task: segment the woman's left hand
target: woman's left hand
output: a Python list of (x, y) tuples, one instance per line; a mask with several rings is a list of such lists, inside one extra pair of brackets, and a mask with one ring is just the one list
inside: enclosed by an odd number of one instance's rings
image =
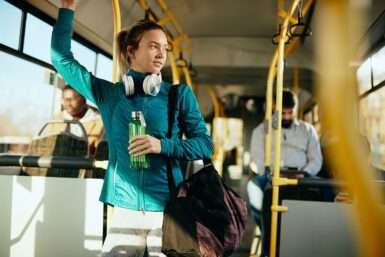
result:
[(129, 155), (134, 154), (135, 156), (139, 156), (151, 153), (159, 154), (161, 151), (161, 142), (160, 140), (149, 135), (139, 135), (131, 138), (129, 142)]

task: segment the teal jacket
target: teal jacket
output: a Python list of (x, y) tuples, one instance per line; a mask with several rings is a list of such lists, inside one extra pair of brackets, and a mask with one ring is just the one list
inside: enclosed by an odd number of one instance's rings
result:
[[(141, 90), (143, 79), (147, 75), (130, 70), (129, 74), (134, 78), (135, 92), (134, 96), (126, 96), (124, 85), (120, 82), (114, 83), (97, 78), (84, 67), (75, 60), (71, 51), (71, 37), (74, 12), (68, 9), (60, 9), (57, 21), (53, 29), (51, 48), (52, 63), (57, 70), (70, 85), (99, 108), (104, 125), (109, 147), (109, 162), (105, 177), (100, 200), (108, 204), (134, 210), (157, 211), (163, 211), (165, 203), (169, 198), (166, 163), (168, 158), (173, 158), (173, 172), (177, 184), (183, 180), (179, 164), (175, 159), (193, 160), (211, 157), (213, 145), (193, 92), (185, 85), (178, 87), (178, 101), (176, 111), (176, 116), (171, 139), (166, 138), (168, 123), (168, 92), (171, 84), (162, 81), (160, 92), (155, 96), (148, 96)], [(150, 169), (131, 169), (128, 151), (129, 142), (128, 131), (128, 124), (131, 120), (131, 111), (141, 111), (144, 115), (150, 134), (161, 141), (162, 150), (160, 154), (152, 154), (148, 155), (150, 162)], [(188, 139), (180, 139), (183, 132)]]

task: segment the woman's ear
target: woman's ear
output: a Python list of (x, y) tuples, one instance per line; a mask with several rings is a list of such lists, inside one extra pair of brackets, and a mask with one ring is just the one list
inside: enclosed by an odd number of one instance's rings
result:
[(135, 55), (134, 50), (132, 47), (133, 46), (127, 46), (127, 53), (130, 58), (131, 59), (135, 59)]

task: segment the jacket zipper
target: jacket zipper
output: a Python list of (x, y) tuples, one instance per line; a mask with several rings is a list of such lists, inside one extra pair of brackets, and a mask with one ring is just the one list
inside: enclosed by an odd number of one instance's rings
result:
[[(139, 186), (140, 190), (138, 195), (140, 204), (139, 203), (139, 208), (144, 214), (145, 210), (145, 202), (144, 185), (144, 170), (140, 168), (140, 172), (139, 177), (140, 175)], [(143, 108), (142, 106), (142, 111), (144, 118), (146, 117), (147, 101), (147, 97), (144, 97)]]

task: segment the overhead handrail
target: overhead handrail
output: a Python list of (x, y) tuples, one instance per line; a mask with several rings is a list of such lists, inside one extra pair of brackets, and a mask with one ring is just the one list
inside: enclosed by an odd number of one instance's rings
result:
[[(293, 37), (291, 43), (286, 47), (285, 48), (285, 57), (289, 56), (292, 53), (296, 51), (303, 42), (303, 40), (299, 40), (303, 37)], [(306, 15), (308, 13), (312, 13), (314, 10), (315, 0), (307, 0), (302, 9), (303, 16), (304, 15)], [(289, 20), (292, 22), (290, 23), (295, 23), (297, 21), (293, 20), (295, 21)], [(309, 14), (310, 16), (312, 15), (310, 14)]]
[[(173, 35), (169, 32), (170, 37), (171, 35), (171, 40), (174, 45), (179, 45), (183, 42), (186, 42), (186, 46), (182, 47), (181, 45), (180, 47), (183, 52), (191, 51), (193, 44), (176, 19), (170, 11), (169, 11), (167, 6), (163, 0), (157, 0), (157, 2), (161, 9), (164, 14), (163, 18), (157, 17), (156, 17), (154, 13), (151, 12), (150, 17), (155, 21), (162, 25), (169, 22), (172, 24), (175, 29), (177, 33), (177, 35)], [(149, 7), (145, 0), (137, 0), (137, 1), (141, 7), (145, 10)]]
[[(281, 35), (281, 24), (279, 24), (277, 33), (273, 35), (272, 40), (272, 44), (274, 45), (278, 45), (279, 43), (279, 42)], [(286, 35), (285, 38), (285, 44), (289, 44), (291, 42), (291, 38), (290, 35)]]
[(298, 19), (297, 23), (291, 25), (289, 31), (290, 36), (293, 37), (300, 37), (305, 36), (307, 37), (311, 35), (313, 33), (309, 24), (304, 22), (302, 11), (303, 0), (301, 0), (297, 7), (298, 9)]
[(186, 42), (186, 46), (185, 47), (181, 47), (181, 50), (185, 52), (191, 51), (193, 47), (193, 43), (192, 42), (189, 38), (188, 36), (183, 30), (179, 23), (170, 11), (169, 11), (167, 6), (163, 0), (157, 0), (157, 1), (160, 6), (166, 17), (170, 17), (169, 18), (171, 22), (174, 26), (179, 35), (179, 37), (175, 37), (175, 40), (179, 41), (183, 41)]

